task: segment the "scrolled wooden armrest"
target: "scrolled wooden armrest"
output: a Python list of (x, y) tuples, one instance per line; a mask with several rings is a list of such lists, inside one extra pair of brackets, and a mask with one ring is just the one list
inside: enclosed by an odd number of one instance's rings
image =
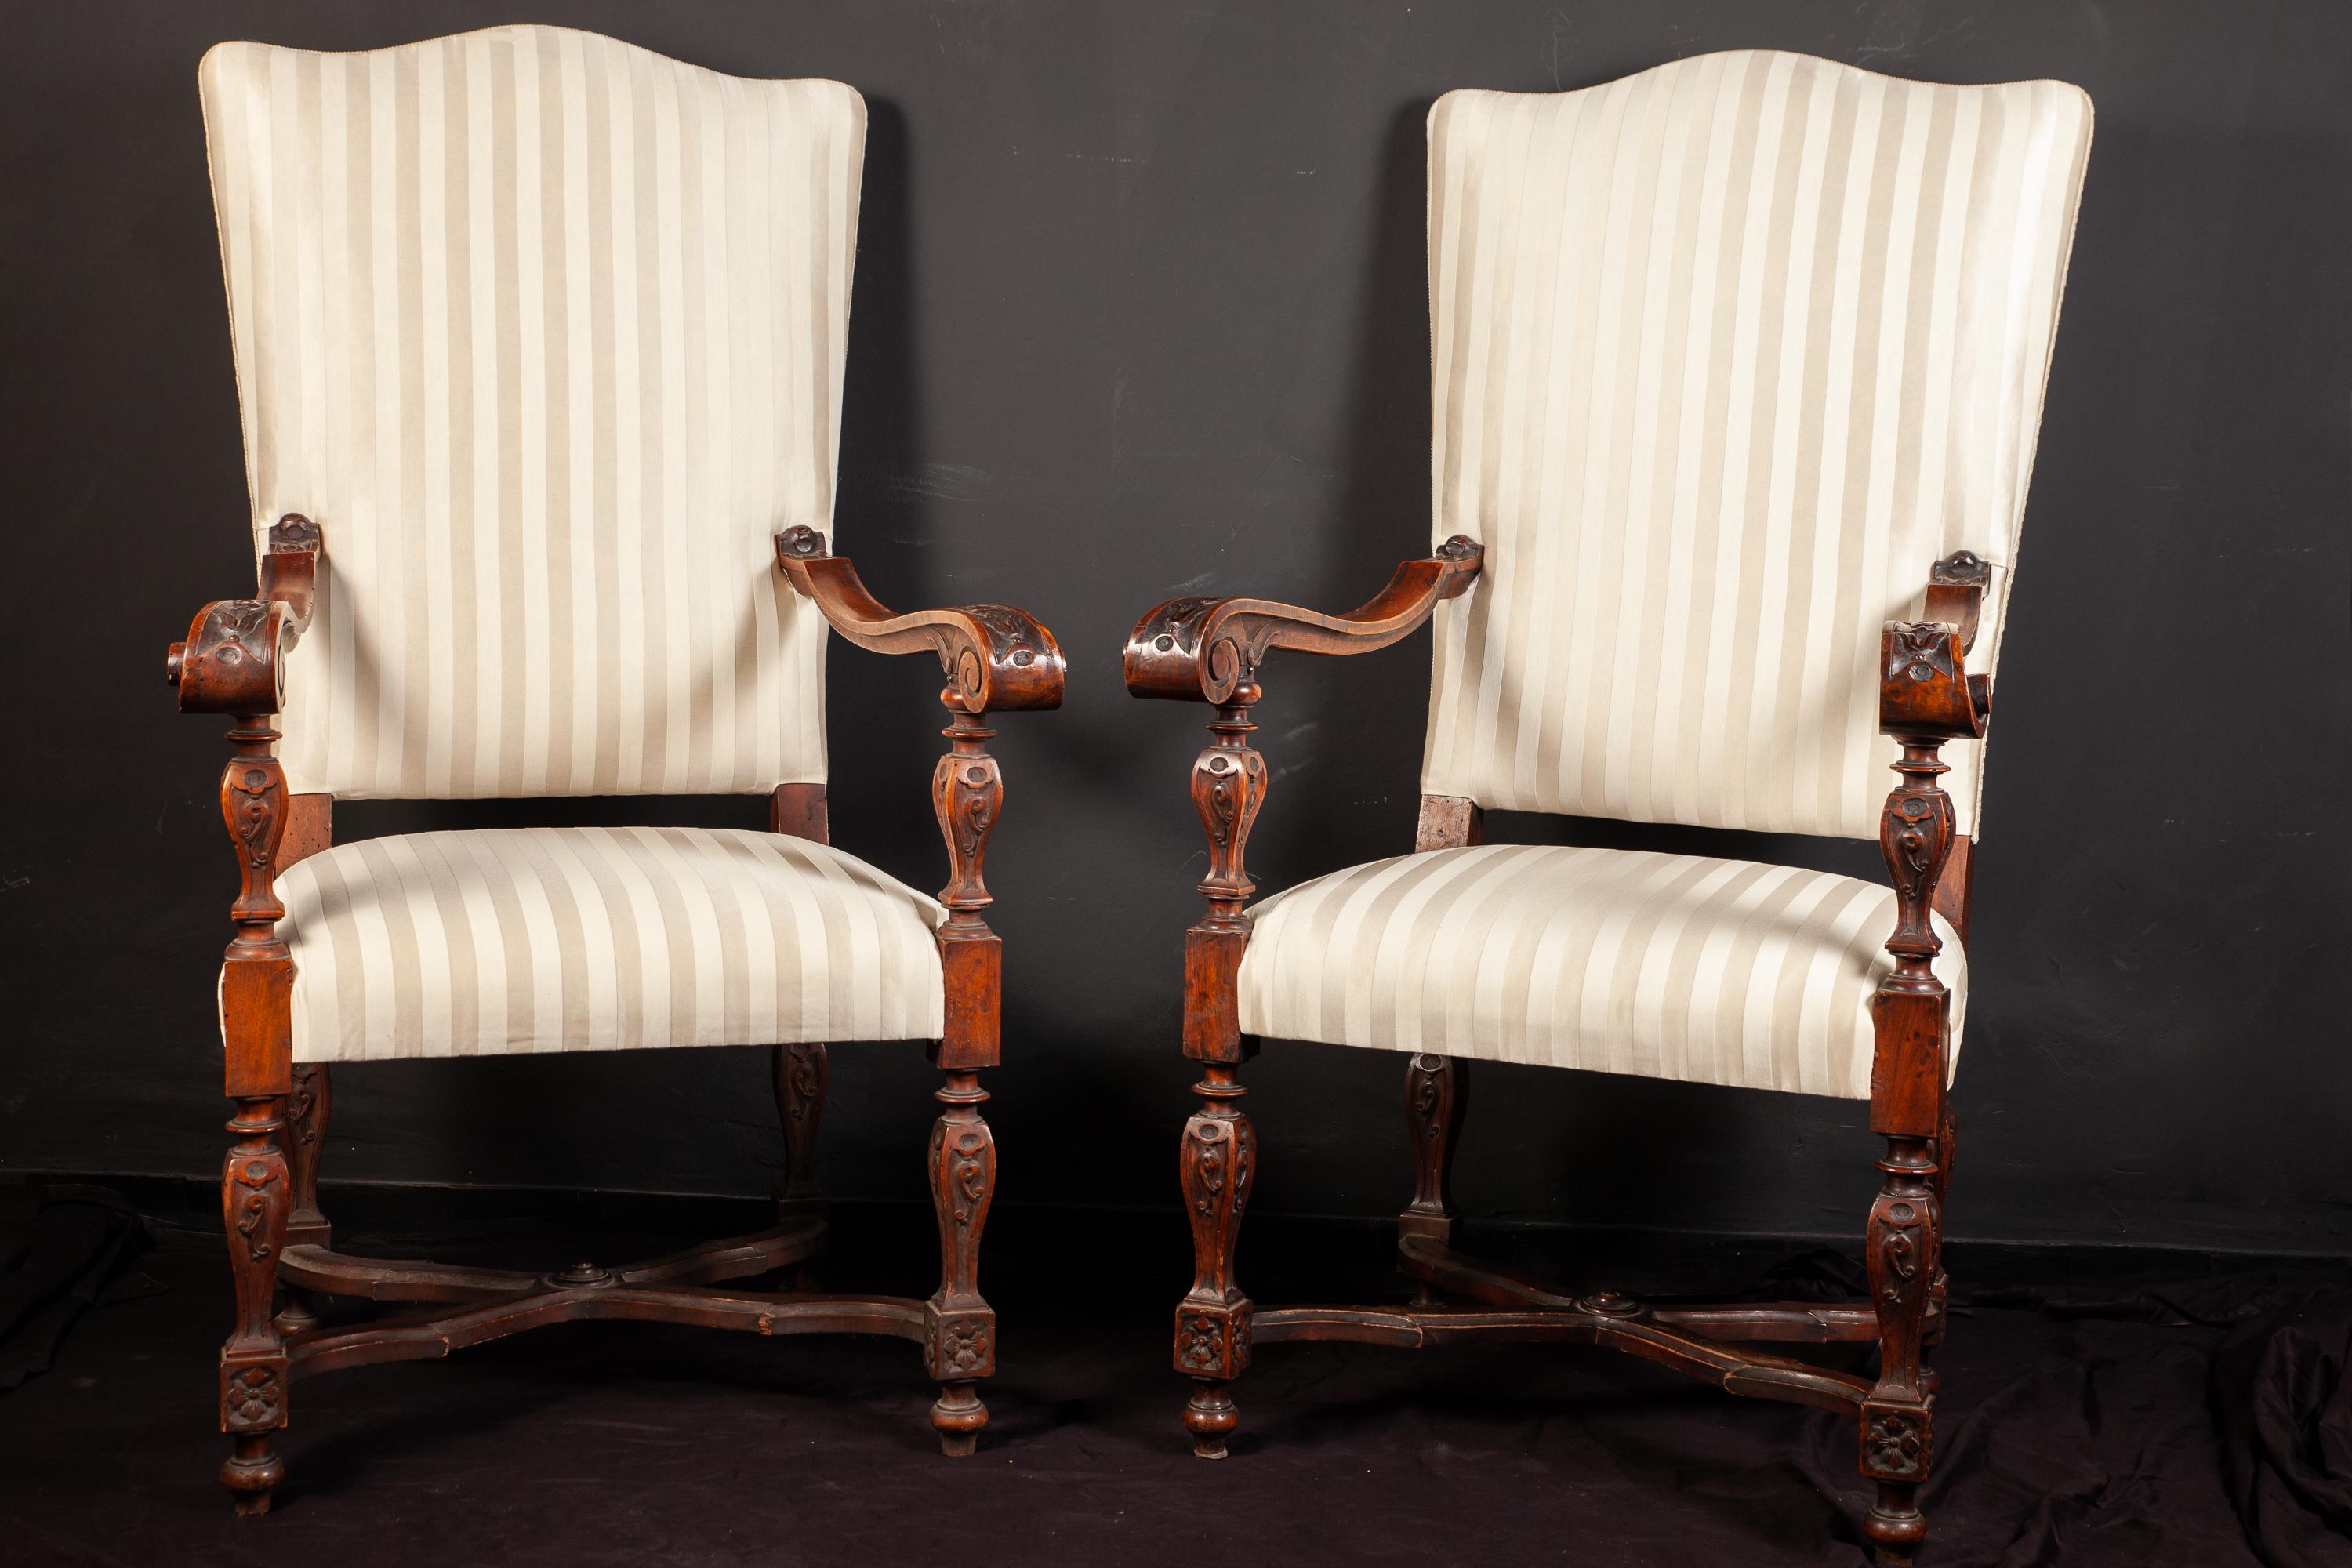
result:
[(173, 644), (167, 651), (166, 678), (177, 689), (182, 711), (250, 714), (277, 713), (282, 705), (284, 661), (311, 618), (322, 540), (318, 524), (290, 512), (272, 525), (259, 567), (259, 587), (256, 598), (216, 601), (203, 607), (194, 618), (185, 641)]
[(861, 648), (888, 654), (931, 652), (939, 657), (954, 705), (975, 715), (993, 710), (1052, 710), (1062, 704), (1066, 664), (1055, 638), (1043, 624), (1018, 607), (987, 604), (896, 615), (874, 598), (862, 583), (851, 560), (829, 554), (825, 536), (814, 529), (798, 525), (776, 535), (777, 563), (798, 593), (812, 601), (832, 627)]
[(1882, 631), (1880, 729), (1896, 737), (1981, 738), (1989, 722), (1990, 694), (1989, 677), (1968, 675), (1964, 660), (1978, 634), (1982, 593), (1990, 582), (1990, 567), (1975, 554), (1963, 551), (1937, 562), (1931, 570), (1924, 620), (1915, 623), (1887, 622)]
[(1386, 648), (1420, 627), (1440, 604), (1466, 591), (1482, 567), (1483, 546), (1457, 534), (1429, 558), (1404, 562), (1376, 597), (1347, 615), (1330, 616), (1265, 599), (1184, 597), (1166, 602), (1146, 615), (1131, 635), (1124, 653), (1125, 681), (1132, 696), (1226, 704), (1237, 689), (1252, 681), (1264, 657), (1276, 647), (1336, 657)]

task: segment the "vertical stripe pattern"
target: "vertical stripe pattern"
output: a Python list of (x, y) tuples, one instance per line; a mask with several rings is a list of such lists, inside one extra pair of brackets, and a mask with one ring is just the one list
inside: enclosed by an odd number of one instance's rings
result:
[(937, 902), (826, 845), (774, 834), (684, 828), (539, 828), (405, 835), (341, 844), (289, 868), (276, 884), (288, 911), (278, 927), (296, 964), (291, 1012), (295, 1061), (336, 1061), (723, 1045), (939, 1038), (943, 1029), (943, 977), (933, 933), (947, 913)]
[[(2088, 98), (2062, 82), (1958, 88), (1907, 82), (1799, 55), (1756, 50), (1697, 57), (1586, 91), (1542, 95), (1458, 90), (1438, 100), (1428, 120), (1435, 537), (1465, 533), (1484, 542), (1486, 566), (1472, 594), (1440, 608), (1423, 789), (1498, 807), (1749, 829), (1874, 837), (1895, 749), (1876, 734), (1876, 651), (1882, 622), (1916, 617), (1930, 563), (1965, 547), (1995, 567), (1971, 671), (1994, 668), (2091, 129)], [(1962, 830), (1979, 833), (1980, 744), (1947, 748)]]
[(236, 42), (210, 50), (199, 71), (257, 531), (286, 510), (318, 520), (328, 545), (316, 622), (289, 670), (282, 757), (294, 789), (404, 798), (755, 792), (824, 778), (823, 625), (773, 571), (771, 536), (793, 522), (830, 528), (866, 110), (856, 92), (835, 81), (740, 81), (568, 28), (512, 26), (365, 53), (323, 54)]
[[(1238, 977), (1241, 1029), (1256, 1036), (1868, 1100), (1874, 1037), (1869, 1001), (1893, 963), (1882, 945), (1896, 921), (1892, 889), (1828, 873), (1691, 856), (1571, 847), (1498, 845), (1412, 855), (1350, 868), (1295, 887), (1258, 906)], [(1950, 1060), (1957, 1063), (1967, 1000), (1967, 962), (1954, 931), (1937, 916), (1945, 950), (1935, 967), (1952, 994)]]

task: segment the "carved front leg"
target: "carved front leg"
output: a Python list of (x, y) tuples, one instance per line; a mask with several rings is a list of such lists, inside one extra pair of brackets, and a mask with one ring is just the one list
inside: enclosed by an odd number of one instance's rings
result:
[(1935, 737), (1904, 735), (1899, 783), (1883, 814), (1881, 843), (1897, 898), (1897, 923), (1885, 946), (1896, 963), (1872, 1003), (1875, 1026), (1872, 1127), (1887, 1139), (1881, 1189), (1873, 1205), (1866, 1233), (1866, 1258), (1879, 1331), (1881, 1375), (1860, 1412), (1861, 1472), (1878, 1485), (1878, 1500), (1864, 1522), (1881, 1563), (1910, 1563), (1926, 1536), (1926, 1523), (1915, 1498), (1932, 1464), (1934, 1379), (1924, 1362), (1939, 1267), (1941, 1213), (1937, 1141), (1947, 1131), (1948, 995), (1932, 965), (1941, 945), (1931, 921), (1932, 899), (1954, 838), (1953, 805), (1937, 782), (1946, 770)]
[(228, 1129), (236, 1138), (224, 1166), (222, 1184), (224, 1218), (236, 1294), (236, 1325), (220, 1355), (220, 1427), (233, 1438), (233, 1450), (220, 1475), (240, 1515), (268, 1512), (274, 1489), (283, 1478), (283, 1465), (273, 1451), (271, 1434), (285, 1424), (289, 1359), (270, 1310), (290, 1204), (289, 1166), (280, 1142), (282, 1100), (270, 1097), (241, 1100)]
[(236, 930), (225, 955), (220, 984), (227, 1092), (238, 1109), (227, 1127), (235, 1139), (222, 1173), (224, 1218), (236, 1302), (236, 1324), (220, 1354), (221, 1428), (233, 1437), (232, 1452), (220, 1475), (240, 1514), (264, 1513), (284, 1472), (270, 1436), (285, 1422), (288, 1356), (271, 1311), (291, 1204), (291, 1176), (283, 1140), (286, 1101), (294, 1086), (290, 1058), (290, 961), (274, 926), (284, 911), (274, 892), (273, 874), (289, 813), (285, 778), (272, 750), (278, 736), (266, 715), (240, 715), (229, 733), (235, 752), (222, 777), (220, 803), (239, 864), (240, 890), (230, 912)]
[(972, 1071), (950, 1071), (936, 1096), (946, 1108), (935, 1126), (930, 1145), (929, 1175), (941, 1240), (941, 1283), (927, 1309), (926, 1352), (930, 1373), (943, 1386), (930, 1415), (946, 1455), (969, 1457), (989, 1416), (973, 1384), (995, 1372), (995, 1315), (978, 1291), (977, 1276), (981, 1237), (995, 1185), (996, 1155), (992, 1135), (978, 1109), (988, 1098)]
[(1235, 1280), (1237, 1237), (1255, 1173), (1254, 1130), (1237, 1103), (1244, 1092), (1229, 1065), (1211, 1064), (1197, 1089), (1202, 1106), (1184, 1129), (1181, 1160), (1181, 1184), (1193, 1238), (1196, 1270), (1192, 1288), (1176, 1310), (1175, 1368), (1194, 1379), (1194, 1391), (1183, 1415), (1199, 1458), (1225, 1458), (1227, 1438), (1239, 1421), (1227, 1384), (1250, 1364), (1252, 1304)]

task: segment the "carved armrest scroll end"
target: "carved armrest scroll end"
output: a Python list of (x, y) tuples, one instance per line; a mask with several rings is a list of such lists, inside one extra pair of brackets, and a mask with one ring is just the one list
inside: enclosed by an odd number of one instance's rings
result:
[(825, 534), (803, 524), (780, 531), (774, 539), (778, 565), (799, 594), (810, 600), (832, 627), (861, 648), (888, 654), (929, 652), (939, 658), (947, 683), (942, 700), (974, 716), (991, 711), (1048, 710), (1060, 707), (1066, 680), (1066, 661), (1048, 628), (1014, 605), (985, 605), (896, 614), (877, 601), (862, 583), (851, 560), (830, 554)]
[(1989, 686), (1984, 678), (1966, 673), (1961, 630), (1950, 622), (1929, 621), (1916, 623), (1888, 622), (1882, 629), (1880, 727), (1884, 733), (1901, 739), (1980, 739), (1989, 722)]
[(1924, 620), (1953, 625), (1959, 629), (1962, 652), (1971, 651), (1978, 635), (1983, 596), (1990, 585), (1991, 565), (1972, 552), (1962, 549), (1940, 560), (1931, 566)]

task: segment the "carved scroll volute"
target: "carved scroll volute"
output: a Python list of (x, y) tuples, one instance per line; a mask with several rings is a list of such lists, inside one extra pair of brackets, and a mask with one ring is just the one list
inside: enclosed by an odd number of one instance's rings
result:
[(1246, 736), (1256, 728), (1248, 719), (1248, 706), (1259, 693), (1255, 684), (1244, 684), (1233, 702), (1219, 707), (1219, 718), (1209, 725), (1217, 739), (1197, 756), (1192, 780), (1192, 795), (1209, 843), (1210, 872), (1197, 889), (1211, 901), (1212, 910), (1202, 925), (1213, 929), (1234, 929), (1243, 926), (1242, 909), (1255, 888), (1245, 872), (1245, 843), (1265, 795), (1268, 782), (1263, 756), (1248, 746)]
[(986, 929), (979, 914), (992, 901), (983, 880), (985, 849), (1001, 812), (1003, 790), (1000, 768), (984, 745), (996, 733), (955, 706), (952, 689), (941, 699), (950, 705), (954, 717), (944, 733), (951, 750), (936, 765), (933, 784), (934, 808), (950, 858), (950, 879), (939, 897), (952, 911), (948, 929), (962, 931)]
[(269, 546), (260, 561), (258, 597), (207, 604), (194, 618), (186, 640), (167, 649), (166, 678), (177, 689), (181, 710), (243, 714), (273, 714), (282, 709), (284, 657), (299, 638), (311, 614), (320, 552), (320, 530), (307, 519), (289, 512), (269, 530)]

